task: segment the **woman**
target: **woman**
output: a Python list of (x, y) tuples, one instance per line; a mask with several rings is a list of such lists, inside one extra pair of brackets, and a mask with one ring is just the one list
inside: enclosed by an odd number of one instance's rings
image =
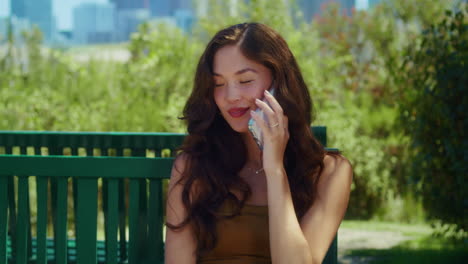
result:
[[(167, 228), (165, 252), (166, 263), (295, 263), (321, 263), (336, 233), (347, 208), (352, 178), (352, 168), (348, 161), (337, 153), (328, 153), (313, 136), (310, 130), (312, 102), (296, 61), (283, 38), (268, 26), (256, 23), (244, 23), (221, 30), (210, 41), (200, 59), (196, 73), (193, 90), (184, 109), (183, 118), (188, 122), (188, 135), (174, 164), (169, 187), (167, 205)], [(255, 119), (262, 131), (264, 140), (263, 151), (258, 147), (248, 128), (249, 118)], [(264, 119), (252, 111), (261, 108), (268, 118)], [(267, 91), (274, 87), (274, 97)]]

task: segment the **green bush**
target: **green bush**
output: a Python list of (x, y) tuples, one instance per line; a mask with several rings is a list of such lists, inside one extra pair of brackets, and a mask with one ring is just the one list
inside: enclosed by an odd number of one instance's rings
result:
[(439, 219), (446, 223), (455, 224), (461, 229), (467, 230), (468, 224), (466, 216), (467, 195), (465, 181), (468, 174), (468, 164), (467, 159), (468, 139), (465, 134), (468, 129), (468, 29), (467, 16), (468, 6), (464, 5), (456, 12), (447, 11), (442, 21), (430, 26), (419, 38), (417, 44), (410, 45), (407, 50), (407, 55), (403, 66), (395, 77), (400, 81), (401, 109), (401, 127), (411, 140), (411, 147), (409, 164), (411, 165), (411, 178), (413, 182), (420, 183), (424, 205), (429, 216), (434, 219)]

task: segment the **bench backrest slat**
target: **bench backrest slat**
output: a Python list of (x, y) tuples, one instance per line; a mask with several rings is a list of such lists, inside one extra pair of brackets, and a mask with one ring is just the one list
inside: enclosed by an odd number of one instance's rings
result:
[(29, 204), (28, 206), (29, 189), (28, 178), (24, 176), (20, 176), (18, 180), (18, 202), (17, 215), (18, 219), (16, 227), (16, 258), (18, 264), (26, 264), (28, 257), (28, 243), (29, 219)]
[(37, 264), (47, 264), (47, 223), (48, 201), (48, 177), (36, 177), (37, 207)]
[(68, 179), (63, 177), (52, 179), (51, 187), (52, 201), (52, 212), (54, 232), (54, 242), (55, 258), (57, 263), (66, 264), (68, 259), (67, 256), (68, 243), (67, 236), (68, 202)]
[(107, 203), (104, 205), (103, 203), (103, 209), (105, 216), (105, 233), (106, 259), (106, 264), (117, 264), (118, 248), (118, 240), (117, 234), (118, 228), (119, 192), (119, 179), (108, 179), (103, 182), (104, 189), (103, 194), (107, 198), (103, 200)]
[[(163, 186), (170, 175), (176, 148), (180, 146), (185, 134), (163, 133), (41, 132), (25, 131), (0, 131), (0, 262), (27, 263), (31, 257), (38, 263), (81, 263), (85, 264), (92, 263), (163, 263), (163, 252), (164, 199)], [(97, 241), (99, 227), (98, 212), (104, 214), (104, 242)], [(322, 143), (326, 145), (326, 127), (314, 127), (313, 132)], [(37, 223), (30, 225), (30, 202), (31, 198), (37, 210)], [(331, 247), (324, 263), (336, 263), (336, 238), (334, 242), (335, 252)], [(53, 240), (48, 235), (48, 224), (52, 220)], [(30, 192), (30, 183), (36, 182), (36, 188)], [(32, 226), (37, 228), (32, 240)], [(68, 228), (69, 222), (75, 229)], [(148, 153), (154, 157), (149, 158)]]
[(148, 219), (149, 223), (148, 230), (148, 245), (154, 245), (153, 248), (147, 248), (148, 251), (153, 250), (157, 250), (156, 254), (151, 254), (149, 259), (150, 263), (154, 263), (159, 257), (163, 257), (163, 235), (161, 226), (163, 226), (163, 215), (156, 212), (163, 212), (163, 187), (161, 181), (154, 180), (150, 180), (149, 184), (149, 188), (150, 192), (148, 203)]
[(8, 198), (8, 190), (7, 188), (8, 184), (8, 180), (9, 178), (4, 177), (0, 177), (0, 263), (7, 263), (7, 226), (8, 220), (7, 222)]
[(78, 232), (76, 234), (77, 258), (77, 263), (79, 264), (96, 263), (97, 259), (97, 245), (96, 241), (97, 233), (97, 212), (98, 190), (97, 179), (85, 178), (78, 178), (76, 181), (77, 196), (76, 203), (76, 225)]
[(138, 257), (141, 253), (138, 251), (141, 251), (143, 245), (141, 241), (144, 235), (142, 230), (138, 227), (143, 224), (144, 219), (142, 214), (140, 214), (140, 210), (143, 211), (140, 207), (140, 181), (137, 179), (130, 179), (129, 209), (129, 242), (128, 251), (129, 263), (137, 263)]

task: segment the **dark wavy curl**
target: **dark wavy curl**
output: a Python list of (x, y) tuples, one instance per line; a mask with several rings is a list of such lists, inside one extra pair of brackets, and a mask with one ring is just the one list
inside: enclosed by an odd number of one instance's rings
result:
[[(186, 120), (188, 127), (188, 134), (181, 148), (181, 152), (186, 158), (186, 165), (179, 183), (183, 184), (182, 201), (187, 212), (186, 219), (177, 225), (166, 223), (169, 228), (177, 230), (191, 223), (197, 242), (197, 252), (198, 258), (215, 247), (217, 239), (216, 224), (220, 216), (216, 212), (226, 200), (231, 200), (237, 205), (233, 216), (238, 215), (242, 207), (251, 194), (250, 186), (237, 175), (246, 162), (246, 148), (240, 134), (232, 129), (222, 116), (214, 100), (213, 61), (216, 52), (224, 46), (237, 45), (245, 57), (269, 68), (276, 83), (275, 97), (279, 102), (288, 118), (290, 136), (285, 153), (284, 166), (286, 170), (297, 217), (301, 219), (314, 202), (319, 176), (324, 167), (323, 160), (327, 152), (313, 135), (310, 129), (312, 118), (312, 101), (296, 61), (285, 40), (276, 32), (267, 26), (259, 23), (244, 23), (229, 27), (218, 32), (208, 44), (198, 63), (194, 81), (194, 88), (185, 106), (182, 119)], [(240, 201), (231, 191), (236, 190), (243, 194)]]

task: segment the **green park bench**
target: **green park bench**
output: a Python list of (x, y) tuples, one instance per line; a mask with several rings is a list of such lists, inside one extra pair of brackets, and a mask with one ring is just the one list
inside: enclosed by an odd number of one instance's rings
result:
[[(169, 178), (176, 151), (186, 135), (170, 133), (79, 132), (5, 131), (0, 131), (0, 264), (7, 263), (23, 264), (30, 263), (44, 264), (49, 263), (63, 264), (70, 263), (86, 264), (99, 263), (127, 263), (131, 264), (164, 263), (163, 227), (164, 223), (164, 189)], [(337, 238), (335, 238), (323, 263), (337, 264)], [(326, 127), (312, 127), (314, 134), (326, 146)], [(103, 229), (98, 220), (98, 214), (103, 216)], [(98, 239), (98, 232), (103, 232), (103, 239)], [(36, 212), (36, 217), (32, 219), (32, 212)]]

